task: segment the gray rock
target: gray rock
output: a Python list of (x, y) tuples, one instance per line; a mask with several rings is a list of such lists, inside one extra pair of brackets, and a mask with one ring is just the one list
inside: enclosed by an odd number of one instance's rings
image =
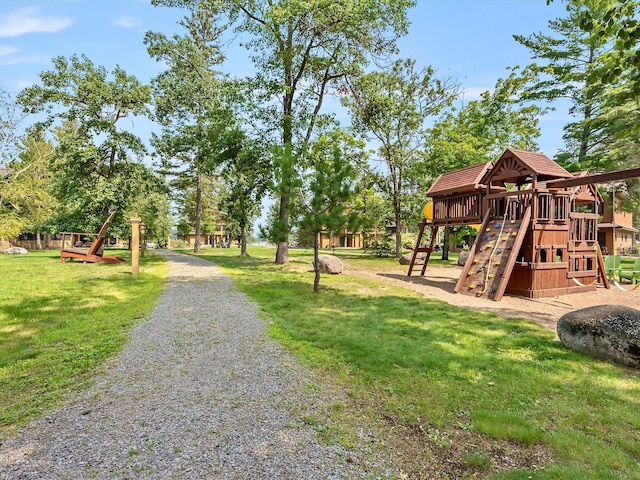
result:
[[(400, 256), (399, 263), (401, 265), (410, 265), (413, 252), (408, 252), (410, 253), (404, 254), (401, 258)], [(416, 261), (415, 261), (414, 265), (423, 265), (426, 257), (426, 253), (422, 252), (419, 252), (416, 257)]]
[(340, 259), (335, 256), (322, 254), (318, 256), (319, 265), (321, 273), (336, 274), (342, 273), (343, 269), (343, 265)]
[(600, 358), (610, 360), (620, 364), (635, 368), (640, 368), (640, 311), (629, 307), (614, 305), (602, 305), (586, 308), (568, 313), (562, 316), (557, 323), (557, 332), (560, 339), (565, 346), (571, 349)]
[(19, 247), (14, 247), (16, 246), (9, 248), (7, 253), (12, 254), (17, 254), (24, 255), (28, 253), (28, 252), (25, 248)]
[(467, 251), (460, 251), (458, 259), (457, 264), (461, 266), (464, 266), (469, 256), (469, 252)]

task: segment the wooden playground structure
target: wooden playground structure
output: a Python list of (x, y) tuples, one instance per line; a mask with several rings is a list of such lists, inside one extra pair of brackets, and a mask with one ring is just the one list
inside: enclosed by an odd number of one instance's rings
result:
[[(597, 241), (597, 226), (602, 198), (597, 189), (596, 184), (640, 176), (640, 168), (589, 176), (586, 172), (572, 174), (541, 153), (507, 149), (495, 164), (488, 162), (441, 175), (426, 194), (432, 201), (432, 219), (423, 219), (408, 271), (411, 276), (419, 254), (425, 253), (421, 273), (424, 276), (439, 228), (469, 225), (480, 225), (478, 234), (454, 290), (458, 293), (499, 301), (505, 293), (532, 298), (537, 298), (596, 290), (598, 283), (609, 289), (604, 259)], [(431, 242), (427, 247), (421, 244), (423, 236), (427, 228), (431, 228)]]

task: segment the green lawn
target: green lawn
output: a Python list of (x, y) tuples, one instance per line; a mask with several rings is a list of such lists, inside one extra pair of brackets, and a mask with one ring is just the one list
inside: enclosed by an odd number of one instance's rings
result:
[[(322, 294), (312, 294), (311, 250), (290, 249), (291, 263), (283, 267), (273, 264), (274, 249), (250, 248), (251, 259), (240, 259), (236, 249), (206, 249), (201, 256), (217, 263), (236, 280), (238, 287), (259, 303), (264, 314), (272, 321), (271, 332), (298, 356), (322, 373), (332, 385), (345, 390), (351, 400), (335, 405), (331, 412), (333, 421), (317, 426), (318, 419), (309, 419), (328, 442), (337, 441), (351, 446), (360, 425), (368, 425), (398, 458), (409, 478), (586, 479), (640, 479), (640, 373), (566, 350), (553, 333), (529, 321), (458, 308), (391, 285), (347, 275), (321, 277)], [(395, 265), (395, 259), (369, 257), (353, 251), (336, 251), (346, 262), (383, 272)]]
[(60, 264), (58, 251), (31, 252), (27, 256), (13, 255), (0, 255), (0, 404), (0, 438), (11, 434), (28, 421), (59, 405), (70, 392), (87, 386), (91, 376), (107, 357), (114, 354), (126, 341), (129, 329), (135, 320), (148, 314), (155, 303), (163, 287), (167, 264), (162, 257), (147, 255), (141, 262), (141, 273), (136, 277), (131, 276), (130, 252), (120, 250), (116, 254), (126, 258), (128, 262), (121, 265), (72, 263)]

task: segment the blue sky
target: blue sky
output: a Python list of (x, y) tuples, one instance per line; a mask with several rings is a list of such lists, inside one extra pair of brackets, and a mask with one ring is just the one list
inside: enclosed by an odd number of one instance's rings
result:
[[(149, 57), (142, 42), (145, 31), (151, 30), (171, 34), (181, 31), (177, 23), (182, 15), (179, 10), (152, 6), (148, 0), (0, 0), (0, 84), (8, 91), (16, 93), (25, 87), (38, 82), (38, 73), (51, 68), (51, 59), (58, 55), (86, 54), (95, 64), (104, 66), (110, 72), (116, 64), (145, 83), (160, 71), (161, 66)], [(399, 42), (401, 56), (415, 59), (419, 67), (431, 65), (442, 75), (457, 78), (465, 90), (465, 99), (475, 99), (479, 92), (492, 88), (496, 80), (507, 75), (506, 67), (529, 64), (529, 52), (513, 40), (512, 34), (528, 34), (547, 30), (548, 20), (563, 16), (564, 8), (562, 0), (557, 0), (548, 6), (545, 0), (418, 0), (418, 5), (410, 11), (410, 34)], [(559, 110), (550, 114), (541, 121), (542, 135), (539, 142), (541, 151), (552, 157), (562, 145), (562, 126), (569, 120), (565, 112)], [(231, 45), (233, 53), (222, 69), (229, 73), (240, 76), (250, 73), (252, 66), (238, 47)], [(140, 130), (141, 136), (146, 136), (151, 126), (139, 121), (131, 128)]]

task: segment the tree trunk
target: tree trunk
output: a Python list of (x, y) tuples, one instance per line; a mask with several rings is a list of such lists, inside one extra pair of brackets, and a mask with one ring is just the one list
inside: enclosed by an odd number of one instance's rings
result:
[(449, 246), (450, 232), (450, 228), (445, 226), (443, 236), (442, 257), (443, 262), (444, 261), (448, 261), (449, 259)]
[[(285, 264), (289, 263), (288, 248), (288, 234), (284, 241), (278, 242), (277, 246), (275, 264)], [(282, 225), (288, 225), (289, 219), (289, 204), (290, 200), (287, 195), (282, 195), (281, 197), (279, 215), (279, 219)]]
[(241, 232), (240, 243), (241, 251), (240, 256), (243, 257), (248, 257), (246, 237), (246, 226), (242, 224), (241, 228)]
[[(294, 43), (293, 39), (294, 25), (290, 19), (287, 28), (287, 37), (282, 47), (284, 74), (284, 85), (286, 85), (283, 101), (283, 109), (282, 138), (285, 153), (292, 155), (293, 129), (292, 114), (293, 116), (293, 102), (295, 91), (293, 68), (293, 53)], [(289, 208), (291, 191), (286, 191), (290, 189), (290, 179), (285, 179), (284, 177), (292, 174), (293, 169), (292, 165), (286, 164), (287, 172), (283, 172), (283, 177), (280, 181), (282, 182), (284, 188), (280, 193), (280, 203), (279, 216), (280, 228), (285, 228), (284, 239), (277, 244), (275, 264), (286, 264), (289, 262), (288, 247), (288, 232), (290, 216)], [(288, 157), (286, 162), (292, 162), (292, 157)]]
[[(591, 88), (586, 88), (586, 95), (583, 119), (583, 125), (578, 154), (578, 163), (582, 165), (587, 156), (590, 145), (590, 137), (592, 130), (589, 126), (589, 120), (591, 119), (593, 106), (593, 92)], [(594, 64), (595, 60), (595, 47), (591, 46), (590, 48), (588, 64), (590, 66)]]
[(41, 235), (40, 231), (37, 231), (36, 234), (36, 249), (39, 250), (43, 250), (42, 245), (41, 239)]
[(314, 293), (319, 293), (320, 278), (319, 255), (319, 242), (320, 232), (314, 232), (314, 270), (315, 274), (314, 281)]
[(195, 232), (194, 253), (200, 253), (201, 245), (201, 241), (200, 237), (201, 231), (202, 204), (202, 180), (201, 173), (197, 173), (196, 192), (196, 201), (195, 224)]
[(396, 227), (395, 242), (395, 250), (396, 258), (400, 258), (402, 255), (402, 236), (401, 213), (401, 194), (402, 176), (402, 172), (400, 168), (398, 168), (397, 178), (394, 178), (394, 210)]

